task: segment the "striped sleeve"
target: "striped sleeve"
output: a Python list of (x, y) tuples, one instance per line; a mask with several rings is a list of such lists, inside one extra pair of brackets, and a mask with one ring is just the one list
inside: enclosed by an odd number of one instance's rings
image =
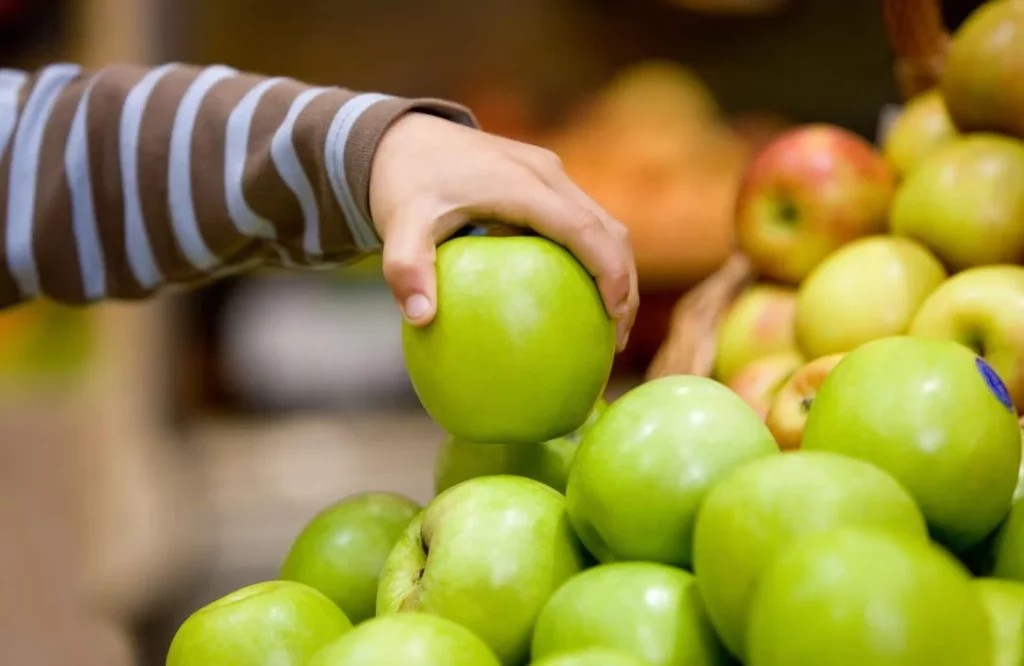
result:
[(331, 267), (378, 249), (381, 243), (371, 222), (368, 199), (371, 164), (378, 142), (391, 123), (406, 112), (427, 112), (469, 125), (476, 124), (470, 113), (458, 105), (431, 99), (408, 99), (308, 85), (289, 79), (252, 75), (221, 66), (201, 67), (173, 64), (153, 68), (113, 66), (93, 72), (62, 63), (31, 73), (0, 69), (0, 308), (42, 297), (69, 304), (83, 304), (105, 299), (140, 299), (166, 287), (188, 286), (262, 264), (307, 268)]

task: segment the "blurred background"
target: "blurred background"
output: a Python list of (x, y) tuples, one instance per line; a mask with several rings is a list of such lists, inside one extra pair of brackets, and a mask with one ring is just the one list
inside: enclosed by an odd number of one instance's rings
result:
[[(177, 624), (196, 607), (243, 584), (273, 577), (294, 535), (316, 511), (337, 498), (366, 489), (394, 490), (424, 501), (432, 494), (432, 464), (442, 435), (420, 409), (402, 366), (397, 314), (373, 257), (331, 275), (257, 273), (150, 302), (71, 310), (43, 303), (0, 315), (0, 664), (160, 665)], [(28, 68), (64, 59), (95, 67), (115, 61), (221, 63), (252, 71), (365, 90), (451, 98), (473, 107), (487, 130), (550, 147), (561, 155), (571, 176), (632, 230), (641, 278), (642, 307), (630, 346), (617, 360), (610, 398), (637, 383), (664, 337), (671, 309), (680, 296), (721, 265), (732, 248), (732, 198), (743, 166), (757, 148), (791, 123), (835, 122), (873, 139), (883, 108), (899, 101), (878, 1), (792, 0), (11, 0), (0, 0), (0, 66)], [(946, 20), (952, 27), (980, 2), (976, 0), (946, 1)]]

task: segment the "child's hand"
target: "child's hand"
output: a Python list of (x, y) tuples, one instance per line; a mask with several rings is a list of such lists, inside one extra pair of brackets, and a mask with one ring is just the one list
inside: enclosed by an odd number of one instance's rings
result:
[(409, 114), (385, 133), (374, 160), (370, 188), (370, 204), (374, 224), (383, 241), (383, 272), (407, 320), (418, 326), (431, 322), (436, 311), (435, 246), (475, 218), (493, 218), (528, 227), (570, 249), (595, 277), (608, 312), (616, 319), (619, 347), (624, 346), (638, 306), (636, 268), (626, 229), (579, 189), (565, 173), (557, 157), (543, 149), (506, 139), (425, 114)]

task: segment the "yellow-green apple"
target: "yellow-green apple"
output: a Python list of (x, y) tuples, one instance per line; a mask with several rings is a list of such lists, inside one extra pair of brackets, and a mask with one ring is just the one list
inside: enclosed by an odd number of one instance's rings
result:
[(952, 341), (898, 336), (868, 343), (851, 352), (833, 369), (821, 387), (808, 416), (802, 445), (804, 450), (831, 451), (871, 462), (895, 476), (916, 497), (935, 538), (958, 553), (980, 543), (1007, 516), (1016, 484), (1022, 455), (1018, 418), (1005, 386), (987, 363), (964, 346)]
[(537, 622), (532, 644), (532, 657), (538, 659), (567, 651), (598, 647), (618, 649), (640, 659), (651, 666), (716, 666), (727, 661), (727, 653), (717, 638), (706, 615), (694, 577), (690, 573), (661, 564), (642, 562), (627, 562), (596, 566), (572, 578), (558, 590), (544, 608)]
[(779, 552), (809, 535), (846, 526), (867, 526), (902, 533), (923, 541), (928, 538), (925, 522), (909, 492), (889, 474), (863, 461), (825, 452), (798, 451), (754, 460), (736, 470), (711, 489), (698, 513), (694, 539), (694, 569), (703, 600), (717, 632), (731, 652), (742, 661), (747, 656), (746, 641), (750, 604), (763, 573)]
[(379, 575), (384, 562), (397, 540), (420, 510), (420, 506), (408, 498), (391, 493), (376, 492), (356, 495), (332, 505), (317, 515), (304, 527), (288, 552), (279, 578), (307, 584), (323, 593), (338, 605), (354, 624), (374, 616)]
[(874, 664), (892, 666), (992, 666), (993, 641), (987, 613), (967, 571), (947, 552), (928, 541), (873, 530), (850, 528), (810, 536), (781, 553), (765, 573), (750, 609), (749, 666), (863, 666)]
[(949, 268), (955, 272), (976, 266), (1018, 262), (1024, 259), (1024, 144), (1014, 138), (984, 134), (973, 134), (956, 139), (927, 157), (904, 181), (896, 195), (891, 212), (891, 229), (894, 234), (915, 238), (929, 248)]
[(405, 613), (371, 619), (325, 647), (309, 662), (309, 666), (500, 666), (500, 662), (484, 641), (465, 627), (439, 616), (423, 613)]
[(695, 514), (706, 492), (722, 477), (747, 460), (779, 453), (773, 438), (758, 415), (734, 393), (718, 382), (698, 376), (667, 376), (640, 385), (619, 398), (585, 436), (571, 468), (566, 497), (570, 519), (584, 545), (601, 562), (641, 560), (686, 567), (691, 563), (691, 544)]
[(741, 293), (725, 317), (718, 332), (718, 342), (714, 368), (714, 378), (726, 383), (738, 372), (753, 361), (765, 356), (796, 350), (794, 330), (794, 320), (796, 304), (796, 292), (792, 288), (767, 284), (756, 284)]
[(766, 417), (766, 424), (774, 437), (780, 449), (784, 451), (795, 450), (800, 448), (807, 416), (819, 388), (831, 371), (846, 354), (840, 353), (821, 357), (804, 365), (794, 372), (778, 391)]
[(620, 650), (599, 647), (558, 653), (531, 662), (531, 666), (650, 666), (649, 663)]
[(884, 231), (895, 184), (895, 174), (883, 157), (871, 144), (859, 136), (837, 126), (814, 124), (783, 133), (758, 153), (749, 165), (740, 189), (737, 206), (738, 241), (761, 275), (784, 283), (797, 284), (826, 256), (842, 245), (860, 237)]
[(1020, 90), (1020, 78), (1024, 66), (1024, 6), (1018, 1), (1012, 1), (983, 3), (958, 28), (952, 39), (946, 55), (941, 82), (941, 88), (955, 123), (967, 132), (989, 130), (1024, 137), (1024, 95)]
[(883, 143), (883, 154), (899, 175), (905, 176), (919, 163), (938, 148), (948, 143), (952, 139), (958, 136), (958, 131), (951, 119), (940, 90), (934, 89), (914, 97), (906, 104), (887, 131)]
[(1000, 526), (994, 537), (993, 542), (991, 560), (991, 576), (998, 578), (1024, 582), (1024, 499), (1018, 498), (1013, 504), (1008, 516)]
[(1024, 266), (997, 265), (969, 269), (953, 276), (940, 286), (925, 300), (910, 326), (909, 334), (918, 337), (950, 339), (965, 345), (988, 362), (1004, 381), (1018, 410), (1024, 407)]
[(993, 666), (1020, 666), (1024, 658), (1024, 584), (1019, 582), (989, 578), (976, 578), (973, 583), (989, 615), (993, 632), (996, 659)]
[(758, 415), (761, 419), (765, 419), (772, 403), (781, 387), (804, 362), (803, 358), (797, 351), (789, 351), (757, 359), (746, 366), (733, 376), (726, 385), (743, 399)]
[(586, 555), (573, 532), (561, 494), (538, 481), (514, 476), (487, 476), (466, 481), (435, 497), (410, 525), (389, 556), (381, 576), (377, 605), (378, 616), (409, 611), (430, 612), (460, 623), (482, 638), (506, 666), (520, 665), (528, 656), (530, 639), (537, 616), (556, 589), (585, 566)]
[(463, 481), (483, 476), (504, 475), (524, 476), (542, 482), (560, 492), (565, 492), (569, 469), (579, 443), (583, 436), (607, 408), (607, 402), (599, 398), (585, 424), (571, 434), (538, 444), (480, 444), (449, 435), (443, 444), (435, 464), (435, 492), (439, 493)]
[(819, 264), (800, 287), (796, 315), (796, 334), (800, 346), (809, 359), (849, 351), (866, 342), (883, 337), (905, 333), (922, 301), (947, 278), (944, 267), (926, 248), (911, 239), (888, 236), (876, 236), (856, 241), (836, 251)]
[(179, 628), (172, 641), (166, 661), (167, 666), (232, 666), (247, 665), (304, 666), (319, 650), (351, 629), (352, 625), (341, 609), (322, 593), (304, 584), (288, 581), (268, 581), (245, 587), (215, 601), (193, 613)]
[(466, 236), (447, 241), (437, 249), (436, 265), (438, 309), (434, 322), (422, 328), (403, 324), (403, 349), (411, 381), (428, 414), (448, 433), (474, 442), (534, 444), (565, 435), (581, 427), (606, 386), (615, 350), (615, 326), (604, 307), (594, 279), (565, 248), (538, 236)]

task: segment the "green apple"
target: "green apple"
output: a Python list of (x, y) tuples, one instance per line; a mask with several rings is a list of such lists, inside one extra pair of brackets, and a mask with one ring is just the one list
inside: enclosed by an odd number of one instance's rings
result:
[(963, 551), (981, 542), (1007, 516), (1016, 484), (1022, 454), (1019, 422), (1006, 388), (985, 361), (960, 344), (945, 340), (901, 337), (873, 341), (851, 352), (830, 372), (811, 407), (804, 434), (803, 449), (833, 451), (872, 462), (893, 475), (910, 490), (923, 511), (935, 538), (955, 551)]
[(792, 288), (767, 284), (756, 284), (742, 292), (730, 308), (719, 329), (714, 371), (715, 378), (726, 383), (743, 368), (761, 357), (787, 352), (795, 352), (794, 321), (796, 302), (796, 292)]
[(796, 315), (796, 335), (801, 348), (810, 359), (849, 351), (866, 342), (883, 337), (905, 333), (920, 305), (946, 278), (945, 268), (924, 246), (910, 239), (887, 236), (876, 236), (856, 241), (836, 251), (819, 264), (800, 287)]
[(895, 173), (875, 147), (859, 136), (836, 126), (815, 124), (794, 129), (780, 135), (759, 152), (748, 167), (738, 194), (736, 216), (739, 245), (762, 276), (788, 284), (798, 284), (821, 261), (838, 247), (855, 239), (884, 232), (895, 185)]
[(544, 608), (537, 622), (532, 645), (533, 658), (538, 659), (563, 652), (595, 647), (614, 648), (638, 657), (651, 666), (714, 666), (728, 662), (728, 654), (720, 643), (706, 615), (694, 577), (687, 572), (661, 564), (642, 562), (628, 562), (596, 566), (572, 578), (558, 590)]
[(951, 119), (940, 90), (934, 89), (914, 97), (906, 104), (887, 131), (883, 143), (883, 154), (899, 175), (904, 177), (919, 163), (938, 148), (945, 145), (958, 136), (958, 131)]
[(435, 492), (439, 493), (463, 481), (483, 476), (502, 475), (524, 476), (542, 482), (560, 492), (565, 492), (570, 466), (579, 443), (584, 435), (609, 406), (605, 400), (599, 399), (585, 423), (574, 433), (538, 444), (480, 444), (449, 435), (442, 446), (435, 464)]
[(756, 413), (728, 388), (710, 379), (694, 376), (668, 376), (644, 383), (618, 399), (588, 433), (577, 452), (570, 474), (566, 497), (569, 515), (584, 545), (601, 562), (643, 560), (685, 567), (691, 563), (694, 516), (708, 488), (730, 471), (747, 460), (780, 453), (768, 430)]
[(1018, 498), (1014, 503), (1006, 519), (995, 534), (992, 545), (991, 568), (991, 576), (999, 578), (1024, 582), (1024, 500)]
[(872, 530), (842, 529), (810, 536), (782, 552), (764, 574), (750, 610), (748, 666), (992, 666), (993, 643), (986, 610), (965, 569), (941, 548), (927, 541)]
[(973, 582), (989, 615), (993, 631), (996, 659), (994, 666), (1019, 666), (1024, 659), (1024, 584), (1019, 582), (989, 578), (977, 578)]
[(381, 576), (377, 605), (379, 616), (406, 611), (424, 611), (456, 621), (480, 636), (507, 666), (519, 665), (528, 657), (530, 637), (539, 612), (557, 588), (584, 567), (585, 553), (571, 528), (562, 495), (538, 481), (514, 476), (491, 476), (472, 479), (451, 488), (435, 498), (412, 523), (389, 556)]
[(550, 240), (534, 236), (497, 237), (469, 236), (446, 241), (437, 250), (436, 264), (438, 309), (434, 322), (422, 328), (403, 324), (403, 349), (412, 385), (428, 413), (448, 433), (473, 442), (535, 444), (571, 433), (582, 425), (607, 384), (615, 350), (615, 324), (607, 314), (594, 279), (568, 251)]
[(318, 514), (300, 533), (286, 557), (280, 575), (281, 579), (305, 583), (325, 594), (341, 608), (354, 624), (374, 616), (378, 579), (384, 562), (396, 542), (420, 509), (419, 505), (409, 499), (396, 494), (376, 492), (356, 495), (341, 501)]
[(912, 172), (900, 187), (893, 204), (891, 215), (891, 229), (894, 234), (915, 238), (927, 247), (954, 272), (977, 266), (1020, 262), (1024, 257), (1024, 144), (1015, 139), (993, 135), (978, 134), (964, 136), (935, 151)]
[(590, 648), (577, 651), (559, 653), (531, 662), (531, 666), (651, 666), (647, 662), (622, 651), (605, 648)]
[(268, 581), (245, 587), (211, 603), (192, 614), (179, 628), (172, 641), (166, 661), (166, 666), (306, 666), (310, 658), (324, 646), (351, 630), (352, 626), (345, 614), (325, 595), (304, 584), (288, 581)]
[(808, 535), (846, 526), (865, 526), (894, 531), (922, 540), (928, 539), (924, 520), (908, 491), (887, 473), (865, 462), (834, 454), (801, 450), (755, 460), (737, 469), (711, 489), (699, 511), (694, 538), (694, 571), (711, 620), (727, 647), (741, 660), (746, 656), (745, 641), (750, 603), (764, 571), (782, 549)]
[(951, 277), (926, 299), (912, 322), (909, 332), (911, 336), (949, 339), (966, 345), (990, 364), (1006, 385), (1018, 409), (1024, 407), (1024, 266), (997, 265), (969, 269)]
[(803, 357), (796, 351), (790, 351), (763, 357), (752, 362), (736, 373), (726, 385), (754, 410), (762, 420), (766, 419), (768, 412), (778, 393), (786, 382), (805, 362)]
[(459, 624), (438, 616), (422, 613), (405, 613), (375, 618), (366, 622), (322, 649), (307, 665), (311, 666), (499, 666), (499, 661), (483, 640)]
[(1020, 92), (1020, 74), (1024, 69), (1024, 7), (1018, 1), (974, 3), (977, 8), (956, 30), (945, 55), (941, 87), (952, 117), (956, 124), (966, 131), (988, 130), (1024, 137), (1024, 97)]

